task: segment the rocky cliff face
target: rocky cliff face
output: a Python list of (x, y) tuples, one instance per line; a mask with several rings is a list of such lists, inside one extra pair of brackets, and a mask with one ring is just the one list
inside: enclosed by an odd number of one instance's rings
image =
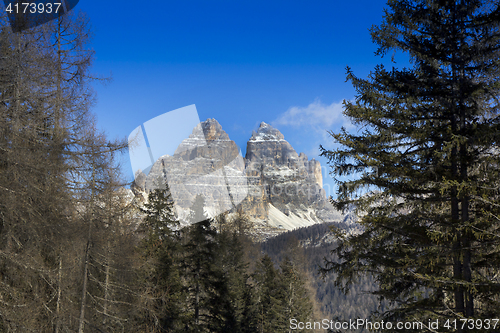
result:
[(242, 204), (251, 215), (266, 220), (270, 226), (291, 230), (296, 227), (305, 226), (324, 221), (338, 221), (343, 217), (331, 207), (327, 200), (322, 181), (321, 166), (319, 162), (314, 159), (309, 160), (304, 153), (298, 154), (278, 130), (266, 123), (262, 122), (257, 132), (254, 132), (247, 144), (247, 151), (245, 160), (246, 172), (249, 190), (249, 194)]
[(190, 223), (188, 216), (194, 199), (197, 195), (202, 195), (205, 200), (205, 209), (210, 216), (214, 216), (223, 212), (231, 210), (247, 196), (247, 187), (244, 160), (239, 153), (239, 149), (234, 141), (230, 140), (227, 134), (215, 119), (209, 119), (194, 128), (192, 134), (179, 145), (173, 156), (165, 155), (158, 159), (153, 165), (148, 175), (136, 174), (135, 188), (136, 192), (149, 192), (153, 189), (168, 183), (173, 198), (175, 202), (176, 212), (182, 225)]
[(213, 216), (219, 213), (241, 207), (258, 226), (265, 229), (288, 230), (325, 221), (339, 221), (343, 218), (328, 202), (322, 186), (321, 164), (313, 159), (309, 160), (305, 154), (298, 154), (278, 130), (263, 122), (247, 143), (247, 150), (245, 158), (239, 156), (239, 149), (215, 119), (209, 119), (197, 126), (191, 135), (180, 144), (173, 156), (164, 155), (153, 165), (148, 175), (137, 174), (134, 186), (136, 192), (147, 192), (163, 183), (168, 182), (174, 198), (178, 215), (182, 223), (188, 223), (187, 216), (195, 196), (199, 193), (205, 197), (207, 213)]

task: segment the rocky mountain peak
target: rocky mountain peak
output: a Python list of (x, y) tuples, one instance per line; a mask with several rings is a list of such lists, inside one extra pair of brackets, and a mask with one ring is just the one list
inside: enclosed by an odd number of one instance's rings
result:
[(247, 149), (245, 159), (239, 155), (239, 149), (215, 119), (208, 119), (196, 126), (191, 135), (180, 144), (173, 156), (164, 156), (154, 164), (148, 176), (136, 178), (135, 185), (146, 193), (155, 188), (159, 178), (167, 181), (172, 192), (177, 194), (175, 198), (177, 214), (181, 221), (186, 220), (193, 200), (199, 193), (204, 196), (210, 216), (214, 216), (219, 212), (234, 210), (236, 204), (246, 213), (255, 224), (266, 230), (288, 230), (321, 222), (341, 220), (341, 215), (329, 204), (323, 186), (320, 162), (309, 158), (303, 153), (298, 154), (285, 139), (282, 133), (263, 121), (247, 143)]
[(281, 132), (270, 125), (262, 121), (257, 132), (253, 131), (250, 141), (279, 141), (284, 140), (284, 136)]
[(198, 157), (218, 160), (220, 165), (224, 165), (230, 162), (239, 154), (239, 150), (236, 144), (231, 140), (226, 132), (222, 128), (218, 121), (212, 118), (198, 124), (193, 130), (189, 137), (182, 141), (182, 142), (175, 151), (174, 156), (186, 160), (193, 160)]
[(202, 128), (205, 140), (208, 142), (211, 142), (217, 140), (229, 140), (229, 136), (227, 134), (222, 128), (218, 121), (212, 118), (210, 118), (205, 121), (201, 123), (200, 124)]
[(288, 142), (284, 138), (283, 134), (278, 130), (266, 123), (262, 122), (257, 132), (253, 133), (251, 138), (247, 143), (247, 148), (246, 155), (247, 163), (263, 163), (267, 165), (280, 166), (278, 165), (296, 166), (299, 158), (298, 154)]

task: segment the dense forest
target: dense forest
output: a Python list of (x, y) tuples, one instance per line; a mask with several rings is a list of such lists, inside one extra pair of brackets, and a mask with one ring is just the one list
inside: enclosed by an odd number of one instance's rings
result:
[[(133, 199), (120, 172), (119, 156), (127, 146), (126, 141), (110, 140), (98, 130), (91, 109), (96, 100), (91, 84), (108, 79), (90, 74), (94, 54), (90, 46), (92, 33), (84, 13), (72, 13), (19, 33), (12, 32), (4, 15), (0, 20), (0, 332), (289, 332), (291, 318), (301, 322), (329, 319), (341, 321), (358, 318), (391, 321), (417, 320), (430, 324), (421, 329), (408, 328), (397, 332), (479, 332), (499, 315), (500, 287), (497, 270), (500, 263), (499, 210), (499, 150), (500, 5), (494, 1), (390, 1), (383, 23), (371, 31), (380, 55), (401, 52), (409, 54), (412, 68), (387, 70), (379, 65), (366, 80), (356, 77), (349, 68), (346, 75), (358, 94), (354, 100), (345, 102), (344, 112), (358, 127), (355, 132), (330, 133), (338, 148), (331, 150), (321, 147), (323, 156), (328, 157), (339, 186), (338, 197), (332, 202), (338, 210), (351, 213), (345, 223), (318, 225), (285, 233), (260, 244), (249, 238), (251, 223), (241, 210), (208, 218), (202, 196), (196, 197), (190, 210), (191, 225), (181, 228), (174, 212), (174, 205), (167, 183), (149, 192), (145, 203)], [(431, 328), (430, 321), (465, 320), (467, 326)]]
[(89, 45), (91, 34), (84, 14), (72, 14), (20, 33), (11, 33), (4, 16), (0, 30), (1, 63), (0, 90), (1, 98), (0, 113), (0, 332), (277, 332), (287, 330), (289, 318), (305, 320), (314, 314), (314, 300), (308, 288), (306, 272), (293, 250), (279, 262), (273, 262), (246, 236), (247, 220), (241, 213), (234, 217), (224, 215), (209, 220), (205, 215), (202, 196), (196, 199), (192, 209), (193, 221), (201, 221), (181, 230), (175, 218), (168, 188), (152, 191), (145, 205), (132, 200), (120, 175), (117, 157), (126, 146), (122, 141), (110, 141), (98, 131), (91, 112), (94, 96), (91, 86), (93, 81), (106, 80), (90, 75), (93, 53)]
[[(286, 249), (293, 248), (300, 249), (300, 254), (304, 259), (304, 267), (308, 273), (308, 283), (314, 296), (317, 307), (322, 318), (343, 322), (358, 318), (367, 319), (389, 306), (385, 301), (380, 302), (377, 296), (369, 294), (375, 290), (375, 279), (369, 275), (364, 276), (357, 280), (348, 293), (344, 293), (334, 282), (334, 274), (324, 276), (321, 271), (326, 259), (332, 260), (331, 250), (335, 245), (335, 237), (332, 228), (340, 228), (344, 230), (356, 230), (354, 225), (342, 223), (323, 223), (286, 232), (270, 239), (261, 244), (262, 252), (267, 254), (276, 262), (280, 262), (287, 253)], [(369, 332), (363, 328), (353, 330), (343, 330), (357, 332)]]

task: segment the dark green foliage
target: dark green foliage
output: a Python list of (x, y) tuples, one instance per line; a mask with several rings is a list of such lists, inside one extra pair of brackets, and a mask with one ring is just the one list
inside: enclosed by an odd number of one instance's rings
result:
[(217, 221), (220, 229), (218, 234), (213, 227), (215, 221), (204, 217), (202, 196), (194, 199), (191, 215), (193, 219), (205, 218), (201, 221), (189, 226), (185, 232), (185, 243), (183, 247), (183, 256), (184, 278), (189, 296), (187, 308), (190, 315), (185, 330), (200, 332), (206, 331), (213, 332), (240, 332), (243, 326), (243, 316), (248, 277), (248, 263), (245, 258), (244, 245), (246, 236), (238, 232), (241, 221), (228, 221), (226, 215), (218, 216)]
[(188, 295), (188, 310), (190, 315), (190, 319), (186, 328), (188, 332), (207, 332), (211, 325), (217, 326), (217, 317), (211, 319), (211, 314), (209, 308), (213, 305), (212, 301), (219, 295), (227, 292), (226, 286), (222, 284), (220, 271), (217, 270), (214, 264), (216, 258), (218, 245), (215, 240), (216, 232), (212, 228), (210, 219), (205, 219), (190, 226), (186, 235), (187, 239), (186, 243), (183, 247), (183, 271), (186, 281), (186, 287)]
[[(145, 255), (146, 263), (141, 269), (145, 278), (139, 282), (148, 293), (143, 293), (143, 297), (149, 297), (153, 300), (141, 302), (144, 311), (138, 311), (135, 327), (157, 332), (284, 332), (288, 330), (290, 317), (305, 321), (312, 316), (312, 304), (309, 290), (306, 285), (306, 276), (299, 266), (304, 264), (304, 260), (299, 260), (297, 243), (288, 253), (295, 260), (283, 259), (280, 269), (276, 267), (268, 255), (261, 259), (253, 273), (249, 268), (249, 253), (253, 252), (247, 235), (241, 233), (244, 216), (240, 214), (230, 219), (226, 213), (217, 217), (216, 221), (205, 217), (203, 198), (198, 196), (192, 205), (191, 217), (204, 218), (201, 222), (194, 223), (177, 233), (172, 232), (171, 228), (176, 222), (172, 213), (173, 209), (167, 190), (157, 190), (150, 193), (148, 202), (143, 210), (146, 214), (143, 227), (148, 236), (143, 241), (141, 247), (142, 252), (156, 260), (152, 261)], [(214, 229), (214, 224), (218, 224), (219, 232)]]
[(335, 206), (340, 209), (354, 208), (363, 215), (360, 222), (364, 228), (362, 233), (345, 236), (334, 250), (341, 262), (327, 262), (326, 269), (338, 272), (336, 282), (348, 289), (356, 277), (371, 272), (375, 277), (379, 288), (375, 293), (395, 306), (383, 313), (385, 319), (395, 320), (468, 317), (479, 318), (498, 316), (500, 284), (495, 279), (500, 261), (498, 229), (498, 179), (497, 175), (499, 135), (498, 96), (500, 21), (498, 3), (483, 1), (423, 1), (391, 1), (383, 23), (372, 29), (372, 38), (380, 47), (378, 53), (383, 55), (392, 50), (408, 52), (413, 68), (387, 70), (382, 66), (377, 66), (368, 79), (359, 79), (348, 69), (348, 77), (357, 91), (356, 101), (345, 103), (344, 113), (362, 130), (353, 134), (344, 129), (331, 135), (342, 147), (332, 151), (322, 148), (322, 155), (329, 158), (335, 176), (358, 175), (355, 180), (339, 181), (339, 191)]
[[(302, 269), (297, 267), (297, 263), (291, 260), (287, 257), (282, 261), (279, 268), (276, 268), (271, 258), (266, 254), (260, 261), (252, 277), (255, 285), (246, 293), (245, 319), (248, 323), (248, 327), (256, 328), (256, 332), (287, 332), (290, 326), (290, 320), (295, 319), (300, 322), (313, 321), (312, 312), (313, 307), (309, 290), (306, 287), (306, 275)], [(253, 300), (256, 304), (251, 304), (252, 296), (247, 293), (254, 293)]]
[(244, 306), (244, 300), (247, 281), (249, 277), (247, 272), (249, 263), (245, 261), (243, 245), (240, 235), (235, 232), (227, 231), (223, 231), (217, 235), (218, 246), (218, 253), (215, 264), (219, 273), (220, 278), (216, 286), (220, 291), (215, 294), (210, 306), (210, 310), (212, 318), (223, 318), (223, 322), (214, 327), (212, 331), (221, 332), (240, 332)]
[(241, 322), (241, 333), (249, 333), (258, 332), (259, 326), (261, 322), (259, 319), (259, 307), (257, 301), (258, 297), (253, 286), (247, 283), (244, 290), (243, 299), (244, 303)]
[(172, 199), (168, 185), (165, 185), (164, 188), (153, 189), (148, 196), (148, 202), (140, 209), (145, 215), (142, 227), (147, 234), (148, 234), (144, 241), (144, 247), (152, 250), (157, 249), (162, 249), (163, 246), (168, 246), (172, 243), (175, 243), (179, 236), (177, 230), (179, 223), (175, 215), (174, 208), (174, 203)]
[(184, 307), (186, 297), (181, 278), (181, 255), (182, 251), (179, 234), (177, 229), (179, 224), (175, 216), (173, 202), (167, 185), (149, 192), (148, 201), (141, 210), (145, 215), (142, 228), (147, 235), (143, 240), (139, 249), (143, 256), (144, 266), (140, 268), (142, 278), (139, 282), (143, 289), (143, 307), (145, 311), (141, 312), (138, 326), (151, 331), (163, 332), (178, 331), (183, 328), (183, 319), (185, 318)]
[(276, 269), (273, 262), (269, 256), (265, 255), (262, 259), (255, 272), (252, 278), (255, 280), (258, 299), (257, 303), (258, 309), (258, 320), (259, 326), (258, 331), (265, 332), (283, 332), (287, 327), (289, 318), (286, 318), (282, 308), (285, 296), (280, 284), (279, 270)]

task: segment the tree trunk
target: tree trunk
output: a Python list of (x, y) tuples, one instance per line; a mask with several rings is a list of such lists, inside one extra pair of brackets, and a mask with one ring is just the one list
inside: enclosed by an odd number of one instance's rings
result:
[(105, 285), (104, 306), (103, 311), (104, 317), (103, 324), (105, 324), (107, 319), (108, 304), (109, 296), (109, 269), (110, 271), (109, 255), (110, 243), (108, 239), (107, 246), (107, 252), (105, 266), (106, 264), (105, 271)]
[(61, 298), (61, 292), (62, 286), (61, 288), (62, 278), (62, 257), (59, 258), (58, 280), (57, 300), (56, 309), (56, 322), (55, 333), (59, 333), (60, 325), (60, 318)]
[(78, 333), (83, 333), (84, 331), (85, 310), (86, 298), (87, 291), (88, 275), (89, 254), (90, 248), (90, 239), (87, 243), (86, 249), (85, 260), (83, 281), (82, 294), (80, 313)]
[(92, 147), (91, 154), (92, 171), (91, 192), (90, 200), (88, 209), (89, 217), (89, 221), (87, 243), (85, 254), (84, 274), (83, 278), (82, 295), (80, 313), (79, 324), (79, 328), (78, 333), (83, 333), (84, 331), (85, 312), (87, 289), (88, 279), (88, 271), (89, 261), (91, 242), (92, 228), (94, 208), (95, 184), (95, 176), (96, 178), (94, 160), (95, 156), (94, 151), (94, 147)]

